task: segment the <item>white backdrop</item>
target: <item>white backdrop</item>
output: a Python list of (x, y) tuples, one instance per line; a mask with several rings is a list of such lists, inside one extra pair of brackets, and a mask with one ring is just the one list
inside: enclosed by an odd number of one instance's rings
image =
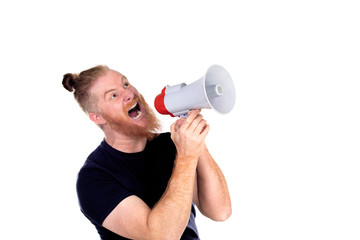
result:
[[(360, 239), (360, 112), (360, 9), (357, 1), (336, 0), (270, 1), (194, 1), (96, 1), (92, 0), (80, 1), (25, 1), (4, 1), (0, 3), (1, 117), (1, 153), (0, 184), (1, 239), (99, 239), (95, 229), (81, 213), (78, 206), (75, 189), (76, 174), (88, 155), (102, 140), (102, 132), (86, 118), (69, 93), (61, 86), (62, 76), (68, 72), (78, 72), (102, 63), (125, 74), (152, 105), (154, 98), (166, 84), (189, 83), (201, 77), (210, 65), (219, 64), (225, 67), (233, 78), (237, 93), (235, 109), (229, 115), (220, 115), (211, 110), (204, 110), (203, 114), (210, 124), (211, 130), (207, 140), (207, 145), (226, 176), (232, 197), (233, 213), (230, 219), (222, 223), (213, 222), (198, 214), (197, 223), (202, 239), (242, 239), (246, 240), (275, 239)], [(173, 118), (166, 116), (159, 116), (163, 123), (163, 130), (168, 131)]]

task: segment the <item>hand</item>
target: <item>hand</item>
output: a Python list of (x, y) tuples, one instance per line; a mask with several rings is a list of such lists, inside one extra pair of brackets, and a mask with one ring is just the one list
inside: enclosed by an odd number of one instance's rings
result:
[(198, 160), (199, 157), (204, 147), (206, 137), (208, 133), (210, 128), (203, 116), (199, 114), (201, 112), (198, 110), (191, 110), (187, 119), (181, 118), (171, 125), (171, 137), (177, 149), (178, 157), (190, 158)]

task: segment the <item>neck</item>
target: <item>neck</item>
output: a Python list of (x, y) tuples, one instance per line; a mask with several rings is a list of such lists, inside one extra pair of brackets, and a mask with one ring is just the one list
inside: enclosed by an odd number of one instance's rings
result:
[(129, 153), (133, 153), (140, 152), (144, 150), (147, 142), (147, 138), (134, 138), (122, 135), (122, 134), (115, 132), (105, 132), (105, 140), (109, 145), (118, 150), (122, 152)]

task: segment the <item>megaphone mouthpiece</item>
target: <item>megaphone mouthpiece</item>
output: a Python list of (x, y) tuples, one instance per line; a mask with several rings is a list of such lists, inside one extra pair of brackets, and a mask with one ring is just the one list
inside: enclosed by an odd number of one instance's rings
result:
[(165, 93), (166, 87), (164, 87), (159, 95), (156, 96), (154, 105), (155, 105), (156, 110), (161, 114), (170, 114), (172, 113), (168, 112), (165, 106)]

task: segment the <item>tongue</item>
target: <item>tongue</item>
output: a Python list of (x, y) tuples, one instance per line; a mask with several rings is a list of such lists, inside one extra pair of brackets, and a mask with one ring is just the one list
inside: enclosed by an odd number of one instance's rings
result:
[(134, 109), (130, 111), (129, 114), (130, 117), (133, 118), (137, 117), (138, 115), (139, 114), (137, 109)]

